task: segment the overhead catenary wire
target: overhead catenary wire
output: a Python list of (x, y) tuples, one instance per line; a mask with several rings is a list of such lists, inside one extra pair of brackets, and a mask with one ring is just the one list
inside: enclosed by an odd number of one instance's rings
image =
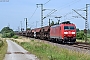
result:
[[(63, 16), (64, 18), (68, 16), (67, 15), (73, 14), (73, 10), (72, 12), (67, 13), (64, 15)], [(84, 7), (80, 9), (74, 9), (77, 11), (84, 11), (86, 7)], [(75, 18), (81, 18), (77, 16), (76, 16)], [(84, 13), (81, 13), (82, 16)], [(71, 19), (73, 19), (72, 17)]]
[[(82, 0), (74, 0), (70, 2), (65, 5), (64, 6), (66, 7), (62, 7), (61, 10), (62, 10), (68, 7), (69, 6), (70, 6)], [(45, 4), (44, 2), (44, 5), (51, 1), (52, 0), (48, 0)], [(34, 15), (36, 11), (35, 11), (30, 18), (31, 19)], [(66, 15), (73, 14), (71, 13), (73, 12), (69, 13), (64, 14)], [(83, 9), (82, 7), (81, 9)], [(48, 14), (47, 16), (49, 16)], [(85, 7), (84, 6), (84, 8), (85, 8)]]
[(36, 12), (38, 7), (37, 6), (35, 10), (29, 19), (30, 21), (31, 19), (34, 15)]
[[(62, 8), (60, 8), (57, 12), (57, 14), (60, 10), (61, 13), (61, 9), (62, 10), (69, 7), (70, 6), (79, 2), (80, 1), (82, 0), (74, 0), (62, 6)], [(67, 13), (63, 15), (62, 14), (62, 19), (64, 16), (64, 18), (68, 15), (73, 14), (73, 12), (68, 12), (70, 13)]]
[(74, 0), (72, 1), (71, 2), (66, 4), (62, 6), (63, 7), (58, 10), (60, 11), (64, 9), (69, 7), (67, 6), (70, 6), (79, 2), (80, 1), (82, 0), (76, 0), (78, 1)]
[(83, 11), (83, 9), (87, 8), (85, 7), (84, 7), (80, 9), (74, 9), (78, 11)]
[[(71, 14), (75, 13), (72, 11), (71, 12), (67, 13), (65, 15), (63, 15), (64, 19), (66, 16), (69, 16)], [(82, 9), (82, 8), (77, 10), (77, 11)], [(75, 17), (75, 18), (80, 18), (80, 17)], [(81, 14), (84, 14), (84, 13), (81, 13)], [(73, 18), (73, 15), (72, 15)], [(84, 9), (84, 8), (83, 9)]]
[[(84, 11), (86, 7), (82, 7), (84, 8), (76, 9), (74, 10), (78, 11)], [(65, 17), (70, 14), (73, 14), (73, 10), (72, 12), (67, 13), (64, 15), (63, 16)]]
[[(67, 16), (70, 16), (70, 14), (74, 13), (72, 12), (74, 11), (70, 12), (66, 14), (63, 16), (65, 20), (66, 19), (71, 20), (71, 19), (80, 18), (82, 17), (78, 16), (74, 16), (72, 15), (71, 14), (71, 18), (70, 17), (68, 18)], [(84, 15), (84, 11), (83, 13), (80, 14), (83, 15)], [(65, 17), (66, 17), (66, 18), (65, 18)]]
[(51, 1), (52, 0), (48, 0), (45, 4), (44, 2), (44, 5)]
[(53, 9), (50, 13), (47, 14), (44, 18), (51, 16), (51, 14), (55, 13), (57, 10)]
[(77, 18), (82, 18), (78, 16), (74, 16), (76, 17), (67, 18), (65, 19), (71, 20)]
[(70, 2), (60, 7), (63, 7), (61, 8), (57, 11), (57, 13), (62, 10), (66, 8), (68, 8), (68, 6), (70, 6), (74, 4), (79, 2), (80, 1), (82, 0), (74, 0)]
[[(75, 13), (72, 11), (70, 12), (69, 12), (62, 16), (66, 17), (65, 16)], [(81, 11), (81, 10), (86, 8), (87, 7), (83, 7), (85, 8), (77, 9), (77, 11)], [(76, 9), (75, 8), (75, 10), (76, 10)]]

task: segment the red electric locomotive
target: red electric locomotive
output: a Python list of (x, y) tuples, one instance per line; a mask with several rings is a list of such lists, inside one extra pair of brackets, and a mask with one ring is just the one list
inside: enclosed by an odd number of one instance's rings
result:
[(59, 25), (55, 25), (50, 27), (50, 39), (52, 40), (61, 42), (66, 43), (75, 43), (76, 39), (76, 28), (75, 24), (71, 23), (68, 21), (67, 22), (63, 22)]

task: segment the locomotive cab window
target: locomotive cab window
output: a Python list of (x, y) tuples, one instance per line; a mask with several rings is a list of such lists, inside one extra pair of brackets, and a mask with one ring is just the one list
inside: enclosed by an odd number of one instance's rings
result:
[(64, 30), (68, 30), (69, 28), (69, 26), (64, 26)]
[(64, 30), (74, 30), (76, 28), (73, 26), (64, 26)]
[(70, 30), (74, 30), (75, 29), (74, 26), (70, 26)]

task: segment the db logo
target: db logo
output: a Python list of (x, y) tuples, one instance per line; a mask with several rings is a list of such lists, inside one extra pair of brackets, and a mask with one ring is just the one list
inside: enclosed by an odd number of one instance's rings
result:
[(68, 33), (71, 34), (73, 33), (69, 31)]

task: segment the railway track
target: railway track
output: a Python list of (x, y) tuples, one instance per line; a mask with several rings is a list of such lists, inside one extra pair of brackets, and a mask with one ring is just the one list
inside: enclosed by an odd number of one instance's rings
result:
[(90, 50), (90, 44), (88, 43), (77, 42), (76, 44), (72, 45), (71, 46), (84, 49)]
[[(90, 43), (79, 42), (75, 42), (77, 43), (70, 45), (72, 44), (62, 44), (55, 42), (50, 41), (42, 40), (40, 41), (49, 42), (47, 43), (52, 42), (53, 45), (55, 43), (57, 46), (57, 44), (62, 45), (67, 45), (73, 47), (82, 48), (80, 49), (90, 50)], [(41, 39), (37, 39), (35, 40), (39, 40)]]

